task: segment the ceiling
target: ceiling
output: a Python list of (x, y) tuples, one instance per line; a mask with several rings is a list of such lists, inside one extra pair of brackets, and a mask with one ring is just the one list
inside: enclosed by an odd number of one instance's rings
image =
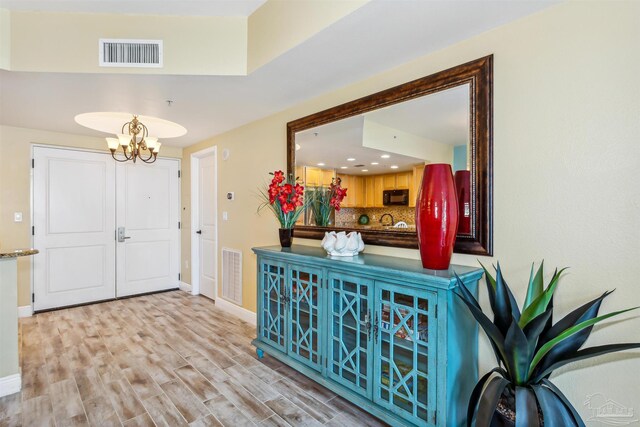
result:
[[(105, 134), (85, 129), (72, 120), (79, 113), (98, 111), (122, 111), (158, 117), (178, 123), (187, 128), (188, 133), (181, 137), (163, 141), (165, 145), (184, 147), (275, 113), (322, 94), (343, 87), (511, 21), (541, 10), (555, 3), (551, 1), (475, 1), (373, 0), (247, 76), (191, 76), (14, 72), (0, 71), (0, 124), (100, 137)], [(1, 1), (0, 6), (8, 8), (45, 7), (69, 11), (127, 11), (131, 13), (178, 13), (185, 10), (205, 14), (248, 14), (263, 1), (115, 1), (111, 0), (73, 1)]]

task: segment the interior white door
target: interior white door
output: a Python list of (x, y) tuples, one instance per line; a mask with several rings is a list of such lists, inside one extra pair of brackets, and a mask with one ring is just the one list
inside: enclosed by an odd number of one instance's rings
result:
[(216, 228), (217, 224), (216, 189), (215, 181), (216, 179), (216, 164), (215, 151), (201, 158), (198, 163), (199, 175), (199, 190), (198, 199), (199, 219), (198, 232), (200, 241), (199, 246), (199, 273), (200, 293), (208, 298), (215, 299), (217, 290), (217, 232)]
[(127, 296), (179, 287), (180, 257), (179, 202), (179, 164), (177, 160), (159, 159), (152, 164), (126, 162), (116, 164), (116, 186), (117, 228), (123, 228), (124, 240), (117, 242), (117, 297)]
[(33, 257), (34, 311), (107, 299), (115, 298), (115, 163), (112, 158), (104, 154), (52, 148), (34, 147), (33, 196), (33, 209), (34, 245), (41, 253)]

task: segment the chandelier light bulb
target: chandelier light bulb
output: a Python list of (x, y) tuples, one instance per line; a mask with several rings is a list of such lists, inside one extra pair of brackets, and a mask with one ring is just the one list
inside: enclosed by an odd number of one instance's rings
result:
[(144, 140), (148, 149), (152, 151), (153, 151), (157, 143), (158, 139), (157, 137), (148, 137), (144, 139)]
[(118, 149), (120, 145), (119, 139), (110, 137), (107, 137), (106, 139), (108, 146), (109, 149), (114, 151)]

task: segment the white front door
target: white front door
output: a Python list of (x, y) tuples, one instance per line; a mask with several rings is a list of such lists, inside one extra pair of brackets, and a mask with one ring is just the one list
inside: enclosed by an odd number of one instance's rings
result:
[(217, 233), (216, 226), (217, 220), (216, 197), (216, 188), (215, 184), (216, 174), (216, 164), (215, 151), (203, 157), (199, 158), (198, 165), (198, 179), (199, 183), (198, 200), (198, 212), (199, 222), (198, 226), (199, 244), (199, 272), (200, 293), (208, 298), (215, 299), (217, 290), (217, 258), (216, 254), (217, 248), (217, 243), (216, 239)]
[(116, 164), (116, 183), (117, 227), (122, 230), (122, 238), (117, 243), (117, 297), (175, 288), (179, 287), (180, 258), (179, 199), (179, 164), (178, 160), (159, 159), (152, 164), (126, 162)]
[(33, 200), (34, 247), (41, 252), (33, 258), (34, 310), (40, 310), (115, 298), (115, 163), (113, 159), (103, 154), (51, 148), (34, 147)]

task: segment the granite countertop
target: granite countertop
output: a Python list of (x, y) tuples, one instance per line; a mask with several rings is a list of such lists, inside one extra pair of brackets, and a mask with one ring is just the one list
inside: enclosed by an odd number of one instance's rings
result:
[(28, 256), (37, 254), (40, 252), (36, 249), (30, 248), (28, 249), (5, 250), (0, 250), (0, 259), (11, 258), (15, 258), (23, 256)]

